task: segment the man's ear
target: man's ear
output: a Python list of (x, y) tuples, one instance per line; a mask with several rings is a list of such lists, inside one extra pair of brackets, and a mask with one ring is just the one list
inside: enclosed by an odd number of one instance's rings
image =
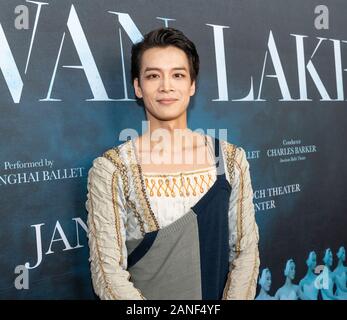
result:
[(196, 86), (196, 81), (194, 80), (191, 85), (190, 90), (190, 96), (193, 96), (195, 94)]
[(137, 98), (141, 99), (143, 97), (142, 92), (142, 90), (140, 86), (138, 78), (135, 78), (133, 84), (135, 92), (135, 94), (137, 97)]

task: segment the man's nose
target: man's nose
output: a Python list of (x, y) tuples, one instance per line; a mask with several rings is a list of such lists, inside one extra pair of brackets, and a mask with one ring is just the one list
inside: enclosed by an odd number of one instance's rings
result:
[(160, 89), (160, 91), (168, 92), (173, 90), (173, 88), (171, 80), (169, 76), (163, 76), (162, 79)]

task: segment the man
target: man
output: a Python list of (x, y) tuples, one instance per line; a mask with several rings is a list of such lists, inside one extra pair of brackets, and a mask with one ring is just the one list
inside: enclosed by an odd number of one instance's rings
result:
[(94, 289), (100, 299), (254, 299), (259, 265), (258, 240), (258, 230), (254, 215), (253, 194), (250, 178), (249, 166), (244, 150), (228, 142), (193, 132), (187, 126), (187, 110), (191, 96), (195, 94), (197, 77), (199, 70), (199, 58), (194, 44), (180, 31), (170, 28), (162, 28), (148, 33), (141, 42), (134, 45), (132, 51), (132, 76), (136, 97), (143, 103), (149, 124), (149, 130), (141, 136), (110, 149), (94, 160), (88, 176), (88, 197), (87, 201), (91, 271)]

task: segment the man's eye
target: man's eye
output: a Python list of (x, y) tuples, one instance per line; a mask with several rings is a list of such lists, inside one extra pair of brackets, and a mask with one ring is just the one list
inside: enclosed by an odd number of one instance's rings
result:
[(145, 77), (148, 79), (154, 79), (158, 77), (160, 77), (156, 74), (150, 74)]
[(185, 75), (181, 73), (178, 73), (174, 74), (174, 77), (177, 78), (181, 78), (185, 77)]

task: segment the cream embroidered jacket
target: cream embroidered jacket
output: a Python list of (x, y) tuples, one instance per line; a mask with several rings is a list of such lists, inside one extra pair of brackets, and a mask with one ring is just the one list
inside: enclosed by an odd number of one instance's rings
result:
[[(95, 293), (102, 299), (146, 299), (130, 280), (130, 275), (127, 269), (127, 250), (124, 240), (141, 239), (145, 233), (158, 230), (159, 226), (146, 194), (145, 186), (141, 168), (137, 162), (133, 145), (130, 140), (116, 147), (108, 150), (101, 156), (94, 160), (88, 174), (88, 191), (86, 205), (88, 213), (88, 232), (92, 281)], [(244, 150), (226, 141), (221, 140), (226, 172), (226, 177), (232, 187), (229, 203), (229, 256), (230, 268), (223, 295), (223, 299), (254, 299), (256, 291), (256, 285), (259, 267), (259, 256), (258, 245), (259, 237), (253, 202), (253, 193), (250, 176), (249, 164)]]

